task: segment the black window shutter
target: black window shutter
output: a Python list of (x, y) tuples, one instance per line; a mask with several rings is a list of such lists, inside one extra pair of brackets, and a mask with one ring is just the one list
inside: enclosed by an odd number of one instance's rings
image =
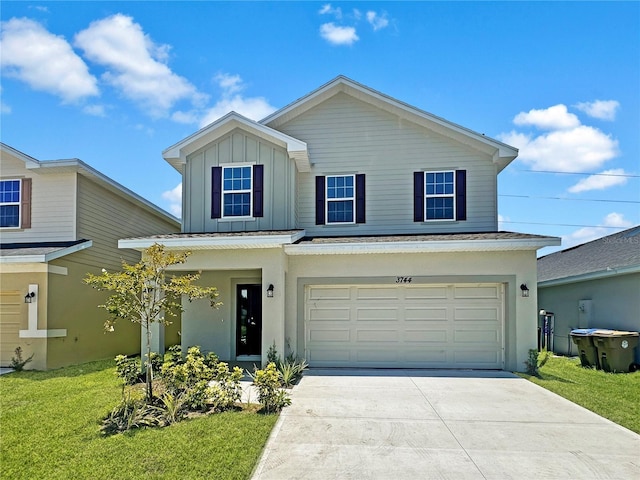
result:
[(456, 170), (456, 181), (455, 185), (456, 197), (456, 220), (466, 220), (466, 170)]
[(217, 218), (221, 218), (222, 210), (222, 167), (212, 167), (212, 183), (211, 214), (211, 219)]
[(316, 176), (316, 225), (325, 225), (325, 176)]
[(424, 208), (425, 203), (424, 190), (424, 172), (414, 172), (414, 222), (423, 222), (425, 217)]
[(263, 185), (264, 181), (263, 179), (264, 165), (253, 165), (253, 217), (263, 217)]
[(356, 223), (365, 223), (366, 219), (365, 212), (365, 174), (357, 174), (355, 177), (355, 219)]

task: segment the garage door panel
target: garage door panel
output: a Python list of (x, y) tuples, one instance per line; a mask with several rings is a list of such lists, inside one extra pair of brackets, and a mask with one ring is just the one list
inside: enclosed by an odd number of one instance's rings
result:
[(503, 288), (495, 284), (452, 285), (404, 285), (389, 286), (365, 285), (338, 286), (313, 286), (306, 289), (305, 320), (306, 355), (311, 366), (343, 366), (449, 368), (503, 368)]
[(398, 308), (371, 308), (366, 307), (362, 308), (356, 308), (355, 317), (357, 322), (378, 321), (393, 322), (397, 322), (398, 318)]

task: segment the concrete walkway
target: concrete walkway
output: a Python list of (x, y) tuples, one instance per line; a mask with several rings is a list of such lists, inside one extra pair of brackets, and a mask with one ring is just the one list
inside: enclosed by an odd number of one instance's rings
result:
[(328, 370), (312, 369), (292, 391), (292, 405), (284, 410), (273, 431), (253, 476), (253, 480), (318, 479), (501, 479), (640, 479), (640, 436), (508, 372), (392, 370)]

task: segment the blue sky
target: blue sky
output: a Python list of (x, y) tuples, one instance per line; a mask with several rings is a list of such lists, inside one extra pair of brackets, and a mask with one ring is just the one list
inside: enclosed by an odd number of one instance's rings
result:
[(503, 230), (560, 236), (564, 248), (640, 224), (640, 2), (631, 2), (225, 2), (71, 2), (3, 1), (1, 8), (1, 141), (40, 160), (78, 158), (163, 208), (177, 214), (180, 175), (161, 159), (161, 151), (232, 109), (257, 120), (299, 98), (341, 74), (411, 105), (520, 148), (520, 156), (499, 177), (499, 213)]

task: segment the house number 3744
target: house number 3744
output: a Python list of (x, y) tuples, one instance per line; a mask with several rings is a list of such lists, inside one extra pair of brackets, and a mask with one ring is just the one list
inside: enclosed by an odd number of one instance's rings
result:
[(401, 276), (397, 276), (399, 277), (396, 277), (396, 282), (394, 282), (398, 284), (401, 283), (411, 283), (412, 281), (412, 277)]

